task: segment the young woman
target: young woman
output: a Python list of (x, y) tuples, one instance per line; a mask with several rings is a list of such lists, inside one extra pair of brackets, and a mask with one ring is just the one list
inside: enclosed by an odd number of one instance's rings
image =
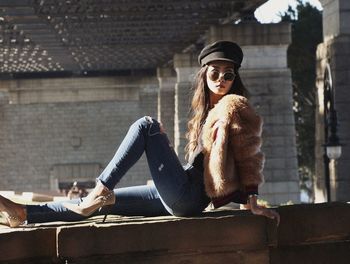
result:
[[(238, 72), (243, 58), (242, 50), (235, 42), (219, 41), (205, 47), (199, 56), (200, 69), (196, 77), (187, 137), (189, 141), (186, 149), (189, 163), (185, 166), (181, 165), (160, 123), (150, 117), (144, 117), (138, 120), (132, 125), (113, 158), (97, 180), (97, 185), (89, 195), (82, 200), (74, 200), (64, 203), (56, 202), (39, 205), (20, 205), (0, 196), (0, 210), (3, 214), (4, 224), (14, 227), (24, 223), (34, 223), (54, 221), (76, 221), (92, 215), (101, 214), (136, 215), (152, 216), (159, 215), (191, 216), (200, 214), (211, 202), (216, 209), (230, 202), (242, 203), (251, 210), (253, 214), (262, 215), (276, 220), (278, 225), (280, 217), (276, 211), (257, 205), (258, 187), (263, 181), (262, 173), (264, 157), (260, 150), (261, 140), (262, 120), (248, 103), (246, 90), (243, 85)], [(115, 189), (116, 185), (130, 167), (134, 165), (145, 151), (153, 180), (155, 186), (139, 186)]]

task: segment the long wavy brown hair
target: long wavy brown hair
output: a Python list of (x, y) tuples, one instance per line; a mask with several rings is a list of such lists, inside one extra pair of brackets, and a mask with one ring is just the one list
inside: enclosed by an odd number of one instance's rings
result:
[[(206, 79), (206, 75), (208, 67), (206, 64), (198, 72), (195, 79), (192, 89), (193, 96), (192, 99), (190, 111), (190, 119), (188, 123), (188, 130), (186, 134), (186, 138), (188, 139), (188, 143), (185, 148), (186, 154), (186, 159), (188, 159), (191, 153), (194, 151), (198, 144), (198, 139), (200, 135), (202, 127), (204, 123), (208, 113), (210, 109), (210, 91)], [(236, 76), (232, 85), (230, 89), (227, 94), (234, 94), (241, 95), (247, 97), (249, 96), (249, 93), (243, 84), (237, 69), (235, 69)]]

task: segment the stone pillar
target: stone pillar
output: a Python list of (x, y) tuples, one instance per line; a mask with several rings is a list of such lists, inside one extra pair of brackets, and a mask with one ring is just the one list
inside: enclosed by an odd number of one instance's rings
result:
[(175, 88), (175, 107), (174, 146), (177, 153), (181, 162), (185, 163), (185, 153), (184, 149), (187, 143), (185, 136), (187, 131), (188, 115), (190, 107), (191, 95), (191, 89), (195, 75), (199, 69), (199, 65), (197, 61), (197, 55), (190, 53), (184, 53), (180, 54), (174, 54), (174, 67), (176, 71), (177, 75), (177, 82)]
[(296, 146), (296, 138), (294, 116), (292, 106), (293, 102), (292, 95), (292, 87), (291, 72), (287, 65), (287, 48), (291, 41), (291, 29), (290, 24), (286, 23), (272, 24), (260, 24), (256, 22), (246, 22), (235, 25), (230, 25), (211, 27), (207, 36), (207, 42), (210, 43), (217, 40), (229, 40), (234, 41), (240, 44), (244, 53), (244, 58), (240, 72), (243, 82), (251, 94), (250, 102), (254, 105), (257, 111), (261, 114), (264, 119), (263, 140), (263, 151), (266, 157), (266, 161), (264, 171), (265, 183), (260, 189), (261, 198), (272, 204), (276, 205), (290, 201), (296, 203), (300, 202), (300, 193)]
[(157, 76), (159, 81), (158, 104), (158, 120), (162, 122), (168, 137), (171, 142), (174, 143), (174, 127), (175, 105), (175, 94), (176, 74), (173, 68), (157, 68)]
[(323, 94), (324, 84), (323, 80), (325, 71), (325, 67), (328, 62), (330, 66), (333, 84), (333, 88), (335, 92), (335, 106), (338, 117), (338, 134), (340, 142), (344, 144), (342, 148), (342, 154), (339, 160), (330, 162), (331, 194), (331, 201), (350, 201), (350, 177), (349, 173), (350, 167), (350, 89), (350, 77), (350, 2), (346, 0), (320, 0), (323, 7), (323, 26), (324, 42), (319, 45), (317, 51), (317, 78), (316, 82), (317, 92), (316, 131), (316, 142), (315, 149), (316, 159), (315, 196), (315, 202), (326, 202), (325, 177), (325, 171), (323, 159), (324, 130), (323, 109)]

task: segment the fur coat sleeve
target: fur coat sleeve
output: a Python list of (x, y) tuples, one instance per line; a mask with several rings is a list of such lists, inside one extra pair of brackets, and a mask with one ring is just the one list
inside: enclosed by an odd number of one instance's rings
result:
[(204, 178), (205, 188), (208, 196), (212, 198), (228, 195), (237, 190), (245, 191), (252, 186), (257, 186), (263, 183), (263, 177), (262, 173), (264, 161), (264, 156), (261, 150), (262, 119), (254, 110), (245, 97), (234, 95), (225, 95), (209, 112), (203, 127), (203, 134), (202, 139), (203, 143), (204, 163)]

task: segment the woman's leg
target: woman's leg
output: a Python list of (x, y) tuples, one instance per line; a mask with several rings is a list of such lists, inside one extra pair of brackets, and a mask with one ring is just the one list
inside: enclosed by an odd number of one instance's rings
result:
[[(188, 164), (186, 169), (181, 164), (176, 153), (171, 146), (166, 134), (158, 133), (154, 133), (148, 139), (147, 145), (145, 149), (148, 163), (154, 183), (160, 195), (160, 197), (165, 207), (172, 215), (181, 216), (186, 216), (198, 214), (202, 212), (206, 208), (210, 201), (205, 192), (203, 177), (202, 173), (196, 170), (193, 166)], [(159, 123), (153, 119), (155, 132), (160, 131)]]
[[(175, 152), (171, 146), (166, 134), (160, 132), (160, 128), (159, 124), (156, 120), (149, 117), (143, 117), (132, 124), (128, 132), (113, 158), (98, 178), (105, 186), (112, 190), (124, 175), (139, 159), (145, 151), (153, 180), (157, 189), (161, 196), (163, 201), (170, 207), (182, 196), (189, 182), (186, 173), (181, 164)], [(118, 203), (118, 197), (116, 197), (116, 203)]]
[[(149, 117), (143, 117), (133, 123), (113, 158), (98, 178), (99, 184), (79, 206), (67, 204), (64, 205), (71, 210), (80, 214), (83, 210), (90, 211), (100, 204), (101, 198), (108, 194), (108, 189), (112, 190), (124, 175), (139, 159), (144, 152), (146, 152), (148, 162), (155, 185), (160, 195), (160, 199), (169, 212), (173, 214), (187, 214), (201, 211), (207, 202), (207, 199), (202, 200), (204, 191), (203, 184), (197, 185), (192, 183), (186, 172), (182, 166), (166, 135), (160, 131), (160, 125), (156, 120)], [(118, 196), (115, 201), (118, 203)]]
[[(115, 189), (114, 193), (118, 200), (113, 206), (105, 207), (100, 211), (95, 212), (93, 215), (98, 215), (111, 214), (127, 216), (154, 216), (167, 215), (169, 214), (160, 200), (159, 195), (155, 187), (153, 186), (143, 185), (145, 186), (138, 186)], [(47, 204), (37, 205), (26, 205), (27, 219), (28, 223), (37, 223), (59, 221), (79, 221), (86, 218), (69, 210), (60, 202), (52, 202)], [(69, 201), (76, 204), (80, 202), (80, 198)]]
[[(177, 215), (187, 215), (201, 212), (206, 206), (209, 201), (205, 194), (204, 189), (203, 180), (201, 176), (193, 177), (184, 170), (168, 140), (166, 134), (160, 132), (160, 127), (157, 121), (149, 117), (144, 117), (135, 122), (130, 128), (127, 134), (114, 157), (99, 177), (97, 178), (102, 184), (97, 185), (93, 192), (82, 202), (79, 200), (70, 201), (71, 204), (83, 204), (87, 204), (106, 192), (106, 187), (111, 190), (128, 170), (141, 156), (145, 152), (156, 188), (147, 190), (143, 189), (139, 196), (152, 198), (152, 199), (134, 199), (132, 190), (125, 190), (120, 193), (116, 190), (117, 201), (112, 213), (121, 214), (126, 214), (126, 207), (129, 207), (129, 202), (133, 199), (134, 203), (139, 205), (128, 210), (132, 215), (132, 209), (143, 215), (149, 214), (149, 210), (157, 209), (150, 214), (155, 215), (161, 215), (165, 214), (164, 207), (172, 214)], [(26, 206), (28, 222), (67, 221), (76, 221), (85, 218), (70, 211), (61, 203), (51, 203), (41, 206)], [(151, 200), (152, 206), (141, 209), (143, 204), (140, 200), (147, 201), (149, 206)], [(122, 200), (125, 196), (126, 203), (119, 203), (119, 195)], [(123, 210), (117, 209), (124, 206)], [(160, 200), (164, 206), (160, 206)], [(150, 192), (154, 195), (150, 197)]]
[(143, 186), (138, 186), (119, 188), (114, 190), (115, 196), (119, 198), (113, 207), (103, 208), (100, 213), (102, 214), (106, 213), (111, 214), (127, 216), (156, 216), (169, 215), (169, 214), (162, 203), (158, 192), (154, 185), (141, 185)]

